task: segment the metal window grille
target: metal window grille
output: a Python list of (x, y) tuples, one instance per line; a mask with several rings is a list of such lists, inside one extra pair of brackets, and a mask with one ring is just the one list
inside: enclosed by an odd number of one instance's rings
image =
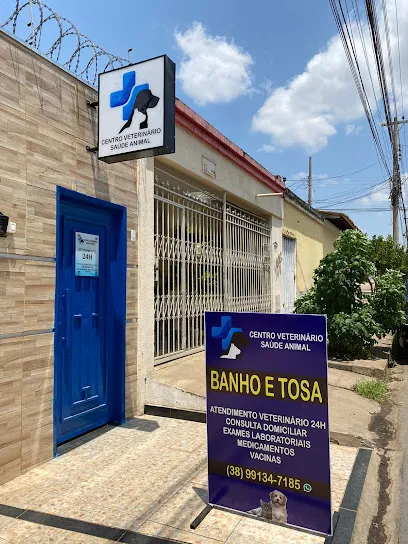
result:
[(270, 273), (270, 228), (267, 220), (260, 218), (229, 204), (226, 208), (226, 258), (227, 286), (226, 307), (227, 311), (258, 312), (270, 312), (272, 303)]
[(266, 312), (271, 310), (270, 253), (271, 243), (269, 221), (227, 203), (217, 196), (176, 178), (156, 168), (155, 183), (155, 357), (158, 363), (201, 350), (204, 344), (204, 314), (205, 310), (253, 311)]

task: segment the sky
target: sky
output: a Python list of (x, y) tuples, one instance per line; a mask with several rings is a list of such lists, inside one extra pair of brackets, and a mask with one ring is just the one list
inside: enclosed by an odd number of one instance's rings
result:
[[(287, 186), (303, 198), (307, 198), (306, 181), (309, 155), (313, 161), (313, 205), (318, 209), (343, 209), (361, 230), (370, 234), (390, 234), (392, 230), (387, 174), (379, 160), (362, 106), (356, 90), (328, 0), (272, 2), (268, 0), (253, 0), (250, 4), (241, 0), (156, 0), (150, 3), (137, 0), (47, 0), (46, 4), (60, 15), (73, 22), (80, 32), (111, 53), (127, 59), (128, 49), (132, 47), (131, 60), (136, 62), (165, 53), (177, 64), (176, 95), (270, 171), (288, 179)], [(389, 6), (390, 44), (396, 87), (398, 115), (404, 115), (403, 100), (408, 105), (408, 69), (399, 73), (398, 43), (403, 68), (408, 54), (408, 2), (401, 0), (386, 0)], [(41, 48), (44, 52), (58, 35), (57, 28), (50, 25), (44, 29)], [(16, 0), (0, 0), (0, 25), (13, 12)], [(29, 31), (26, 24), (30, 19), (28, 8), (22, 15), (16, 31), (20, 38), (26, 38)], [(400, 132), (402, 156), (407, 152), (404, 126)], [(357, 51), (363, 56), (362, 43), (354, 26)], [(395, 4), (398, 10), (399, 43), (397, 37)], [(369, 44), (368, 29), (363, 25), (362, 32)], [(373, 92), (367, 90), (374, 106), (375, 83)], [(390, 155), (390, 148), (384, 139), (384, 149)], [(34, 10), (34, 22), (38, 22), (38, 11)], [(64, 52), (71, 48), (68, 37)], [(379, 113), (376, 118), (381, 133), (380, 118)], [(369, 82), (367, 69), (363, 75)]]

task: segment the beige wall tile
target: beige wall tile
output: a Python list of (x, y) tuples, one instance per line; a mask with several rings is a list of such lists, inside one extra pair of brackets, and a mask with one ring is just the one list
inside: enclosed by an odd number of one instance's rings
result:
[(23, 366), (23, 362), (25, 354), (25, 339), (20, 337), (18, 338), (4, 339), (0, 339), (0, 381), (17, 380), (22, 379)]
[(0, 334), (7, 334), (21, 332), (24, 328), (25, 270), (25, 261), (21, 260), (5, 259), (0, 259)]
[[(4, 238), (0, 238), (0, 252), (24, 254), (25, 247), (26, 203), (26, 178), (25, 155), (26, 150), (25, 139), (25, 120), (23, 115), (17, 111), (0, 103), (0, 146), (1, 150), (0, 157), (0, 211), (17, 224), (17, 230), (15, 234), (10, 234)], [(1, 95), (1, 82), (0, 84), (0, 97)]]
[(21, 442), (19, 441), (8, 445), (3, 448), (0, 448), (0, 485), (1, 485), (17, 477), (21, 474)]
[(127, 282), (126, 286), (127, 290), (126, 319), (137, 319), (137, 268), (127, 268)]
[(24, 308), (25, 316), (25, 330), (42, 330), (54, 328), (54, 308), (55, 286), (55, 263), (49, 262), (31, 261), (27, 259), (25, 270), (25, 304)]
[(26, 90), (26, 114), (31, 117), (48, 125), (69, 134), (74, 135), (76, 130), (76, 83), (73, 77), (60, 70), (55, 66), (50, 63), (44, 61), (36, 55), (28, 54), (26, 56), (25, 76)]
[(21, 408), (1, 416), (0, 417), (0, 485), (20, 475), (21, 473)]
[(52, 403), (52, 399), (54, 372), (54, 350), (53, 333), (34, 336), (26, 337), (26, 354), (23, 361), (22, 386), (22, 401), (23, 409), (30, 406), (40, 406), (44, 408), (46, 404)]
[(7, 414), (16, 410), (20, 409), (21, 405), (21, 379), (0, 379), (0, 416)]
[(53, 333), (26, 337), (26, 354), (23, 364), (22, 392), (22, 472), (51, 458), (53, 453), (53, 369), (54, 365), (53, 352)]
[(52, 424), (39, 427), (34, 427), (30, 430), (23, 431), (21, 450), (21, 467), (22, 473), (43, 463), (48, 460), (52, 459), (53, 455), (53, 429)]
[(25, 56), (20, 47), (12, 43), (11, 40), (2, 40), (0, 42), (0, 103), (8, 106), (23, 112), (25, 109)]
[(86, 102), (87, 100), (91, 102), (98, 100), (98, 95), (96, 91), (78, 82), (77, 81), (76, 108), (77, 121), (76, 124), (76, 137), (87, 144), (92, 146), (96, 144), (97, 140), (97, 129), (98, 109), (87, 106)]
[(56, 251), (56, 194), (55, 187), (50, 190), (30, 185), (27, 185), (27, 218), (26, 241), (26, 254), (45, 257), (55, 257)]

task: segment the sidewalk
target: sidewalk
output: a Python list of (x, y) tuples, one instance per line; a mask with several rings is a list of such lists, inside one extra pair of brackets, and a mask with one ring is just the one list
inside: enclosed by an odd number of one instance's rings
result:
[[(192, 544), (324, 544), (324, 538), (315, 536), (214, 509), (193, 532), (188, 526), (205, 505), (207, 492), (206, 457), (206, 427), (200, 423), (149, 416), (132, 419), (122, 427), (106, 427), (107, 432), (0, 487), (0, 544), (12, 543), (41, 544), (98, 544), (117, 541), (139, 544), (158, 544), (173, 541)], [(331, 445), (333, 511), (338, 511), (358, 449)]]
[[(333, 368), (328, 369), (330, 430), (332, 440), (344, 445), (372, 447), (376, 437), (375, 433), (370, 430), (372, 416), (380, 411), (380, 405), (353, 392), (353, 387), (356, 382), (365, 377), (360, 374)], [(148, 382), (148, 393), (147, 404), (194, 411), (205, 412), (206, 406), (205, 352), (200, 352), (156, 367)]]

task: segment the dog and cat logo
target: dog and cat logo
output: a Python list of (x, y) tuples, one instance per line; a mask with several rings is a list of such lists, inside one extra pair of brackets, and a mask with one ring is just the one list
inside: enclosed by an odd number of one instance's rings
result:
[(211, 334), (212, 338), (221, 339), (222, 352), (220, 358), (223, 359), (231, 359), (235, 360), (241, 358), (242, 350), (245, 347), (249, 345), (249, 340), (243, 333), (242, 328), (233, 327), (232, 322), (232, 317), (228, 316), (221, 316), (221, 325), (212, 327)]
[(136, 110), (145, 115), (145, 119), (139, 125), (140, 130), (148, 128), (148, 109), (156, 107), (160, 99), (152, 93), (147, 82), (136, 86), (136, 71), (132, 70), (123, 74), (122, 83), (122, 89), (115, 91), (110, 94), (110, 108), (122, 107), (122, 118), (125, 122), (119, 131), (119, 135), (126, 129), (131, 127), (134, 115)]
[(264, 501), (260, 498), (260, 507), (250, 510), (248, 513), (252, 515), (266, 519), (266, 520), (275, 522), (281, 524), (288, 524), (287, 497), (283, 493), (278, 490), (275, 490), (269, 493), (269, 501)]

